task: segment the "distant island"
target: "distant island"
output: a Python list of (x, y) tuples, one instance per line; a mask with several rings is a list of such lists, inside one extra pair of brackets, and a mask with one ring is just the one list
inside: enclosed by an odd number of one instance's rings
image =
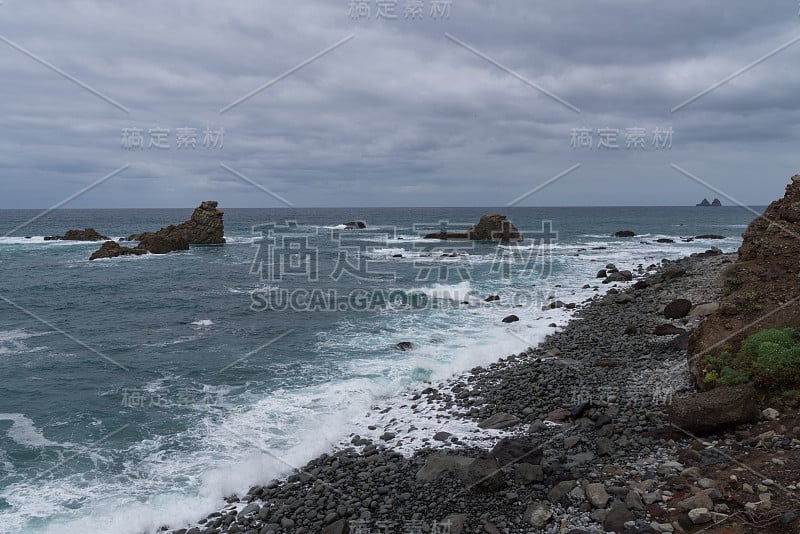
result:
[(722, 206), (721, 202), (718, 198), (714, 198), (712, 202), (710, 204), (708, 200), (709, 199), (704, 198), (700, 203), (696, 204), (696, 206), (705, 207), (718, 207)]

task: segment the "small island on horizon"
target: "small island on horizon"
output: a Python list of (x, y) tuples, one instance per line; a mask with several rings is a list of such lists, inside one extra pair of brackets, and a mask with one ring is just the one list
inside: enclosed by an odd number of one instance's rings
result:
[(696, 206), (701, 207), (721, 207), (722, 205), (721, 201), (717, 198), (714, 198), (712, 202), (709, 203), (708, 199), (707, 198), (703, 198), (701, 202), (696, 204)]

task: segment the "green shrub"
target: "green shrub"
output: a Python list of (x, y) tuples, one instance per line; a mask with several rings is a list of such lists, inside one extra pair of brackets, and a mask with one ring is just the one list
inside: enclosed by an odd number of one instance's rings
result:
[(758, 348), (761, 344), (767, 342), (774, 343), (783, 347), (788, 348), (792, 347), (797, 344), (794, 337), (796, 333), (795, 329), (789, 328), (783, 329), (766, 329), (750, 336), (742, 343), (742, 350), (753, 356), (756, 356)]
[(750, 372), (738, 370), (727, 366), (722, 368), (719, 378), (720, 383), (730, 386), (742, 384), (750, 384)]
[(789, 387), (800, 384), (800, 345), (795, 338), (797, 331), (790, 328), (784, 329), (767, 329), (750, 336), (743, 342), (742, 349), (733, 363), (735, 373), (721, 373), (720, 380), (724, 377), (728, 380), (742, 380), (745, 375), (749, 375), (755, 385), (762, 388)]

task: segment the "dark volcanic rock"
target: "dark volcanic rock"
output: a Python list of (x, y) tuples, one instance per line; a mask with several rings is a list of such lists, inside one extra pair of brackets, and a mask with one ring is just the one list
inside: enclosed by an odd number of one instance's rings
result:
[(540, 444), (529, 439), (517, 438), (502, 438), (494, 447), (490, 452), (497, 460), (501, 466), (518, 463), (537, 464), (541, 463), (543, 455), (543, 450)]
[(402, 351), (406, 351), (413, 350), (414, 346), (412, 342), (404, 341), (396, 344), (395, 347), (398, 350)]
[(722, 387), (681, 398), (674, 399), (669, 409), (670, 423), (679, 428), (694, 433), (705, 433), (736, 425), (755, 421), (759, 414), (758, 403), (754, 392), (750, 387), (742, 385), (733, 387)]
[(676, 319), (684, 317), (690, 312), (692, 305), (691, 301), (684, 299), (676, 299), (665, 306), (663, 313), (666, 318), (671, 319)]
[(725, 236), (716, 234), (702, 234), (704, 235), (699, 235), (694, 238), (696, 239), (725, 239)]
[(69, 230), (62, 236), (45, 236), (44, 241), (57, 240), (80, 241), (98, 241), (109, 240), (110, 238), (101, 234), (92, 228), (86, 228), (82, 230)]
[(524, 238), (520, 231), (509, 221), (505, 215), (497, 214), (481, 216), (480, 221), (466, 232), (439, 232), (425, 235), (425, 239), (467, 239), (477, 241), (522, 241)]
[(621, 230), (623, 231), (618, 231), (613, 234), (612, 237), (633, 237), (636, 235), (633, 231), (627, 230)]
[(665, 324), (661, 324), (657, 326), (654, 331), (655, 335), (659, 336), (674, 335), (686, 333), (685, 329), (667, 323)]
[(366, 223), (362, 221), (352, 221), (345, 224), (346, 229), (366, 229)]
[[(149, 252), (155, 254), (163, 254), (180, 250), (188, 250), (190, 245), (212, 245), (225, 243), (224, 235), (223, 212), (216, 209), (218, 204), (216, 201), (204, 201), (193, 213), (189, 221), (176, 225), (172, 225), (155, 232), (147, 232), (128, 236), (128, 241), (139, 241), (135, 250), (139, 250), (136, 254)], [(118, 250), (108, 246), (101, 257), (116, 257), (110, 254), (123, 255), (132, 253), (123, 250), (134, 250), (122, 246)], [(90, 259), (96, 259), (96, 255), (102, 251), (98, 250)]]
[(95, 259), (112, 258), (124, 255), (136, 255), (147, 254), (146, 250), (139, 249), (120, 246), (116, 241), (107, 241), (96, 251), (89, 257), (90, 261)]
[(519, 321), (519, 317), (517, 316), (512, 314), (502, 319), (503, 324), (504, 323), (510, 323)]
[(676, 242), (672, 239), (666, 238), (660, 238), (655, 240), (658, 243), (672, 243)]

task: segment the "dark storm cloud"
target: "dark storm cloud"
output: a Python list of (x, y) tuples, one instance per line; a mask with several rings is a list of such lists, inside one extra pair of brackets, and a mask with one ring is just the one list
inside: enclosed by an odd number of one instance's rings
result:
[[(205, 198), (217, 198), (226, 206), (281, 206), (279, 201), (221, 168), (220, 161), (296, 205), (503, 205), (575, 164), (582, 167), (526, 199), (523, 205), (690, 204), (712, 192), (669, 167), (672, 162), (743, 201), (762, 204), (780, 195), (789, 176), (796, 172), (800, 43), (792, 45), (673, 113), (673, 108), (800, 35), (797, 2), (778, 0), (764, 3), (621, 1), (602, 2), (451, 1), (449, 19), (431, 18), (428, 0), (421, 20), (403, 20), (404, 0), (396, 0), (397, 20), (376, 20), (373, 0), (370, 19), (352, 20), (348, 0), (288, 2), (84, 2), (6, 0), (0, 8), (0, 35), (12, 43), (0, 43), (0, 108), (5, 134), (0, 150), (1, 207), (42, 207), (56, 203), (128, 162), (132, 167), (68, 206), (190, 206)], [(122, 128), (170, 128), (170, 149), (123, 150)], [(175, 128), (225, 129), (223, 148), (176, 149)], [(591, 128), (595, 146), (600, 128), (618, 129), (620, 149), (576, 148), (569, 145), (575, 128)], [(220, 110), (352, 34), (354, 38), (222, 114)], [(648, 132), (646, 150), (625, 150), (625, 128), (643, 128)], [(653, 129), (673, 128), (672, 147), (656, 150), (651, 143)], [(15, 48), (14, 43), (76, 79), (67, 79)], [(77, 84), (76, 80), (101, 93), (104, 99)]]

